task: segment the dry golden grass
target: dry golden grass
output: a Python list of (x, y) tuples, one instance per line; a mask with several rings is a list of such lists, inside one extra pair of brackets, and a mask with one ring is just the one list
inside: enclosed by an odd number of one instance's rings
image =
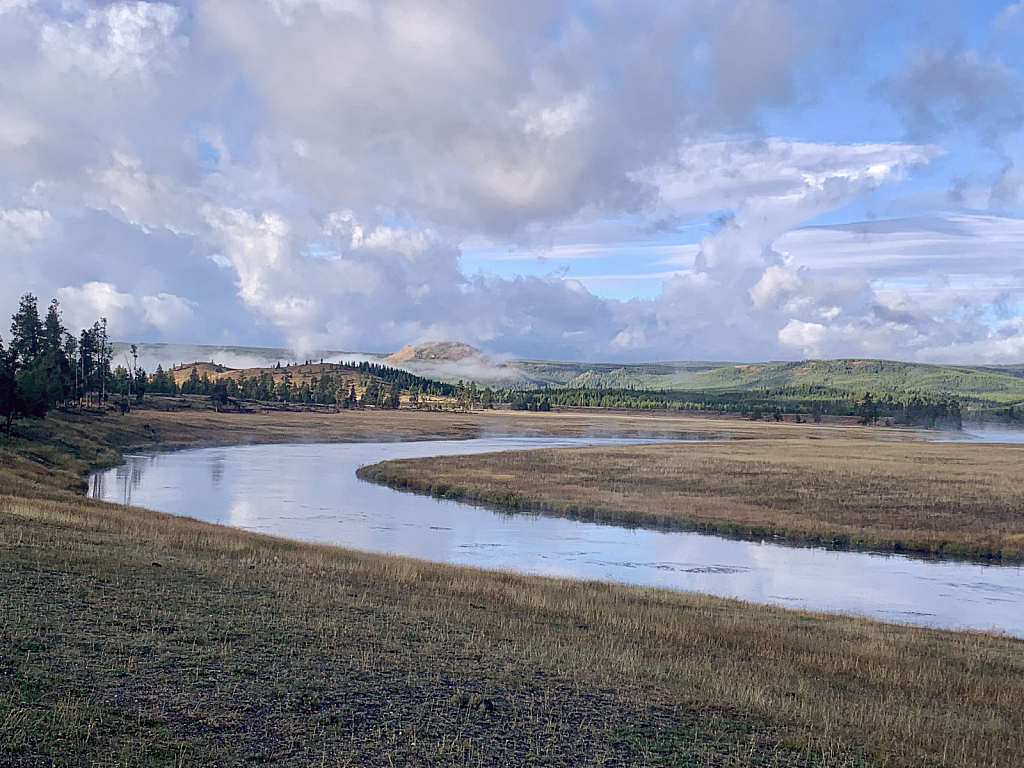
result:
[(723, 442), (559, 449), (391, 461), (362, 470), (362, 476), (398, 487), (531, 509), (652, 526), (680, 526), (752, 536), (779, 536), (798, 541), (877, 549), (1018, 560), (1024, 557), (1024, 446), (855, 440), (804, 440), (754, 439)]
[[(804, 614), (696, 595), (595, 583), (578, 583), (486, 572), (285, 541), (157, 513), (86, 500), (67, 487), (77, 462), (58, 450), (19, 446), (0, 472), (0, 765), (230, 765), (256, 762), (293, 765), (400, 765), (948, 766), (1014, 768), (1024, 752), (1024, 643), (1016, 639), (902, 627), (848, 618)], [(195, 421), (183, 426), (185, 442), (205, 428)], [(279, 437), (291, 428), (281, 419), (265, 426)], [(102, 427), (79, 422), (76, 441)]]

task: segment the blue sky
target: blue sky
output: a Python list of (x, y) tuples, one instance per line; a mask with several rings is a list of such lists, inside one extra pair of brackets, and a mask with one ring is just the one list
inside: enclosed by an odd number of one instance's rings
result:
[[(932, 46), (955, 50), (978, 50), (997, 57), (1019, 71), (1024, 55), (1019, 32), (1024, 25), (1024, 10), (1006, 15), (1006, 1), (972, 3), (942, 2), (866, 3), (861, 14), (870, 21), (862, 31), (863, 37), (841, 70), (826, 78), (819, 74), (810, 76), (796, 106), (762, 109), (750, 134), (786, 137), (805, 142), (846, 144), (855, 143), (895, 143), (911, 138), (911, 133), (877, 85), (897, 69), (909, 49)], [(610, 243), (567, 257), (556, 249), (468, 243), (462, 250), (464, 267), (470, 271), (484, 270), (506, 278), (524, 274), (542, 276), (555, 273), (580, 279), (592, 292), (625, 301), (634, 296), (655, 299), (674, 265), (664, 263), (666, 251), (676, 246), (693, 245), (715, 230), (722, 211), (713, 212), (702, 218), (680, 224), (674, 231), (628, 243)], [(942, 156), (898, 183), (886, 185), (843, 206), (808, 219), (803, 226), (843, 225), (874, 219), (929, 215), (972, 208), (947, 201), (937, 205), (935, 200), (963, 179), (998, 174), (1002, 164), (998, 153), (971, 132), (952, 128), (941, 137)], [(1024, 212), (1020, 205), (1002, 204), (999, 211), (1019, 217)]]
[(1020, 362), (1024, 357), (1024, 3), (771, 0), (639, 0), (625, 5), (549, 0), (459, 3), (418, 0), (189, 0), (181, 3), (0, 0), (0, 269), (0, 310), (11, 311), (23, 291), (59, 298), (70, 326), (106, 315), (116, 336), (127, 340), (379, 350), (435, 339), (460, 339), (496, 355), (604, 360), (743, 359), (861, 356), (952, 362)]

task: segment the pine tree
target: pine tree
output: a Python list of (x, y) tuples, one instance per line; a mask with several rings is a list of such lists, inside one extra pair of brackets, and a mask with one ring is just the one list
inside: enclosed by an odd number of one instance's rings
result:
[(79, 388), (80, 382), (77, 362), (78, 344), (74, 336), (68, 333), (65, 336), (63, 349), (64, 357), (70, 369), (68, 377), (68, 399), (78, 399), (79, 395)]
[(59, 303), (56, 299), (52, 299), (42, 329), (42, 354), (63, 355), (65, 337), (67, 333), (61, 322)]
[(113, 349), (109, 341), (107, 330), (107, 318), (102, 318), (94, 324), (93, 328), (97, 343), (99, 355), (98, 360), (99, 394), (101, 403), (106, 401), (106, 386), (110, 373), (110, 365), (113, 355)]
[(3, 427), (8, 439), (11, 435), (13, 421), (18, 409), (18, 388), (16, 378), (17, 360), (14, 352), (5, 350), (0, 339), (0, 418), (3, 422)]
[(43, 328), (39, 317), (36, 297), (30, 293), (26, 293), (21, 298), (18, 311), (12, 318), (10, 352), (16, 356), (19, 365), (26, 366), (34, 362), (41, 352), (43, 336)]
[(137, 403), (142, 403), (145, 394), (148, 388), (148, 377), (145, 370), (135, 365), (134, 378), (134, 395)]
[(181, 394), (191, 394), (193, 395), (202, 394), (203, 385), (196, 367), (193, 367), (187, 381), (182, 384), (181, 389)]
[(94, 377), (95, 359), (95, 338), (90, 330), (82, 330), (79, 338), (78, 349), (78, 365), (81, 375), (81, 394), (83, 397), (92, 389), (91, 385)]

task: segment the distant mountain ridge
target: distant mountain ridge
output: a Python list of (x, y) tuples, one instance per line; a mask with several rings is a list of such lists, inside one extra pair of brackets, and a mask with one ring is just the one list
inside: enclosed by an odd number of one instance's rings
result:
[(1019, 366), (998, 367), (937, 365), (866, 359), (839, 359), (763, 364), (725, 366), (697, 375), (700, 387), (711, 390), (793, 386), (827, 386), (856, 391), (874, 390), (930, 393), (955, 396), (965, 400), (984, 400), (1013, 404), (1024, 401), (1024, 383)]
[(956, 366), (867, 359), (838, 359), (759, 363), (725, 363), (679, 362), (628, 365), (563, 363), (544, 361), (510, 361), (509, 365), (520, 368), (552, 387), (631, 388), (648, 390), (737, 391), (791, 387), (828, 387), (857, 392), (907, 392), (956, 397), (966, 402), (984, 402), (1006, 406), (1024, 403), (1024, 366)]
[[(789, 387), (828, 387), (861, 392), (915, 392), (956, 397), (967, 403), (974, 401), (1008, 405), (1024, 404), (1024, 364), (978, 366), (944, 365), (868, 359), (813, 360), (752, 363), (706, 361), (676, 361), (634, 364), (519, 360), (496, 361), (474, 346), (456, 341), (443, 341), (407, 346), (387, 356), (373, 353), (316, 352), (301, 356), (288, 350), (247, 347), (139, 344), (139, 363), (151, 372), (161, 359), (166, 369), (187, 360), (213, 360), (229, 367), (244, 368), (310, 361), (370, 360), (399, 367), (421, 376), (445, 381), (472, 380), (483, 386), (518, 389), (542, 387), (631, 388), (653, 390), (721, 391)], [(117, 344), (116, 363), (127, 353), (127, 345)]]

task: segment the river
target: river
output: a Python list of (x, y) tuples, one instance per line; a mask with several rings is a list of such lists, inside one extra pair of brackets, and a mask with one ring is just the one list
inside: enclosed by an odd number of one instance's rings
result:
[(387, 443), (295, 444), (226, 447), (128, 456), (124, 465), (91, 476), (89, 496), (121, 504), (130, 504), (267, 534), (373, 552), (399, 554), (427, 560), (565, 578), (602, 580), (704, 593), (793, 608), (866, 616), (888, 621), (947, 628), (991, 630), (1024, 637), (1024, 568), (795, 547), (688, 533), (623, 528), (542, 516), (505, 514), (465, 504), (401, 492), (357, 480), (356, 467), (388, 459), (563, 446), (624, 443), (638, 440), (486, 437), (472, 440)]

